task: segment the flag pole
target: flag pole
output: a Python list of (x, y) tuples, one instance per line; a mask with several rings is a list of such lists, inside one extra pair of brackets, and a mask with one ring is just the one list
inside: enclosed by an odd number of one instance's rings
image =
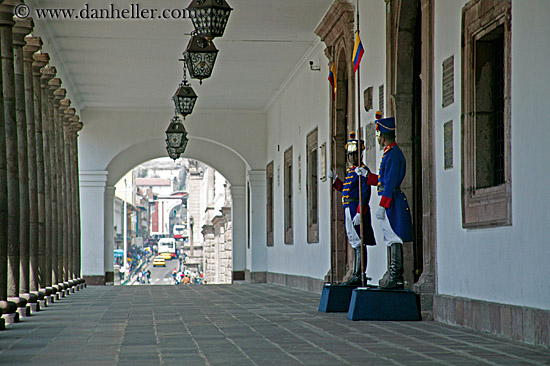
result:
[[(366, 252), (364, 244), (363, 225), (363, 212), (362, 189), (362, 179), (361, 175), (358, 176), (359, 182), (359, 204), (360, 226), (360, 236), (361, 240), (360, 244), (361, 262), (361, 270), (360, 274), (361, 278), (362, 286), (365, 287), (366, 278), (365, 269), (365, 256)], [(358, 150), (358, 166), (361, 166), (362, 161), (361, 146), (362, 148), (361, 139), (361, 114), (360, 81), (360, 62), (357, 68), (357, 113), (358, 123), (357, 128)], [(357, 0), (356, 5), (357, 18), (356, 25), (357, 27), (356, 32), (359, 37), (359, 0)]]
[[(336, 230), (332, 230), (331, 257), (331, 274), (330, 283), (334, 285), (335, 258), (336, 251), (335, 244), (337, 241)], [(333, 75), (334, 81), (334, 85), (331, 85), (331, 114), (333, 114), (333, 119), (334, 121), (335, 102), (336, 94), (335, 96), (336, 75)], [(331, 63), (330, 67), (332, 68), (334, 65), (334, 45), (332, 45), (331, 56)], [(331, 193), (331, 207), (334, 202), (334, 189), (330, 189)], [(332, 162), (332, 153), (330, 159), (331, 161), (330, 167), (332, 171)], [(331, 121), (331, 127), (333, 124)], [(332, 140), (331, 143), (332, 146)]]

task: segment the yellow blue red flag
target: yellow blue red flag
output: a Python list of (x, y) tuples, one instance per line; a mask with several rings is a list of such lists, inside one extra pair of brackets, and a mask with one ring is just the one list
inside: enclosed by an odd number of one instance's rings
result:
[(334, 62), (331, 62), (331, 67), (330, 67), (328, 79), (331, 85), (332, 95), (333, 100), (335, 98), (336, 86), (336, 81), (334, 76), (335, 72), (335, 67)]
[(353, 54), (353, 58), (354, 72), (356, 72), (358, 68), (364, 53), (364, 49), (361, 41), (359, 35), (357, 31), (356, 35)]

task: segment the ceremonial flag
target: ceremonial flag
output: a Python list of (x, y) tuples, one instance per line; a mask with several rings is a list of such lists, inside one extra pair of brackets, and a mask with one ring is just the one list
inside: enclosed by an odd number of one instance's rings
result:
[(331, 67), (330, 67), (328, 79), (331, 85), (332, 89), (332, 97), (334, 100), (335, 96), (336, 88), (336, 83), (334, 75), (335, 73), (335, 67), (334, 62), (331, 62)]
[(356, 35), (353, 54), (353, 58), (354, 72), (356, 72), (358, 68), (362, 58), (364, 51), (362, 43), (359, 36), (359, 33), (356, 33)]

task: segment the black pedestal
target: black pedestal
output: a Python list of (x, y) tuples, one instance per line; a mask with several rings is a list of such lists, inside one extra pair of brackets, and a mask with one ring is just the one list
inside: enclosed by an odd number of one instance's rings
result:
[(325, 284), (323, 287), (321, 298), (319, 306), (319, 311), (324, 312), (348, 312), (351, 296), (352, 298), (352, 292), (357, 286), (342, 285), (334, 284)]
[(389, 290), (377, 288), (357, 288), (352, 292), (347, 319), (353, 320), (376, 320), (399, 321), (416, 321), (420, 320), (420, 309), (417, 295), (413, 292), (409, 290)]

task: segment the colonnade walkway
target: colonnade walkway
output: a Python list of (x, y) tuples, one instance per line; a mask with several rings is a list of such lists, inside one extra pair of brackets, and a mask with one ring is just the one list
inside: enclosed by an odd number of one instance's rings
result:
[(550, 365), (550, 350), (523, 344), (431, 321), (419, 322), (373, 322), (348, 320), (345, 313), (323, 313), (317, 311), (320, 295), (280, 286), (267, 284), (238, 283), (231, 285), (178, 286), (90, 286), (9, 327), (0, 333), (0, 365), (7, 365), (236, 365), (506, 365)]

